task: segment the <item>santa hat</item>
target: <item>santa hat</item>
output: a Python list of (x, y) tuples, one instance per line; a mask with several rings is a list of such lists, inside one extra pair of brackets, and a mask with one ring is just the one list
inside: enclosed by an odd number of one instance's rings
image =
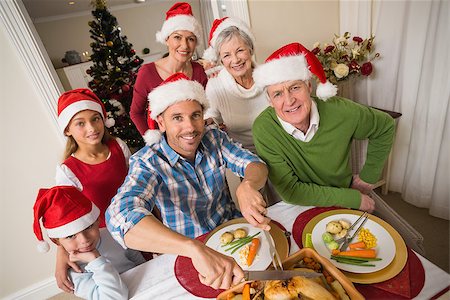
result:
[(49, 189), (40, 189), (34, 207), (34, 219), (33, 228), (36, 236), (40, 243), (38, 247), (39, 252), (46, 252), (50, 249), (48, 243), (44, 241), (40, 223), (41, 218), (42, 223), (47, 232), (48, 238), (64, 238), (82, 231), (94, 223), (98, 219), (100, 212), (98, 208), (76, 188), (72, 186), (57, 186)]
[(201, 26), (198, 22), (193, 16), (191, 7), (188, 3), (184, 2), (178, 2), (173, 5), (167, 12), (165, 21), (162, 26), (161, 30), (156, 33), (156, 41), (165, 44), (166, 40), (174, 31), (181, 30), (186, 30), (191, 32), (197, 37), (197, 41), (201, 41)]
[(298, 80), (309, 80), (314, 73), (319, 81), (316, 92), (317, 97), (324, 100), (336, 95), (337, 91), (337, 87), (328, 81), (322, 66), (316, 56), (302, 45), (298, 43), (291, 43), (281, 48), (276, 51), (266, 59), (265, 63), (259, 66), (254, 70), (253, 75), (256, 84), (262, 88), (265, 88), (269, 85), (277, 84), (285, 81)]
[(106, 119), (106, 111), (104, 106), (102, 102), (91, 90), (83, 88), (68, 91), (64, 93), (59, 97), (58, 102), (58, 122), (60, 129), (64, 132), (74, 115), (81, 111), (86, 110), (92, 110), (98, 112), (105, 121), (105, 126), (109, 128), (109, 127), (113, 126), (114, 119)]
[[(170, 106), (179, 102), (186, 101), (191, 101), (195, 100), (201, 104), (205, 111), (209, 106), (203, 86), (199, 83), (190, 79), (183, 73), (175, 73), (164, 81), (157, 87), (155, 88), (148, 94), (150, 117), (154, 120)], [(160, 141), (161, 133), (159, 130), (148, 129), (144, 135), (144, 139), (149, 146)]]
[(209, 36), (209, 47), (205, 50), (202, 58), (210, 61), (215, 62), (218, 60), (216, 48), (217, 44), (216, 45), (217, 39), (221, 32), (227, 28), (234, 26), (248, 35), (254, 44), (255, 39), (247, 24), (241, 20), (236, 18), (225, 17), (221, 19), (215, 19), (212, 25)]

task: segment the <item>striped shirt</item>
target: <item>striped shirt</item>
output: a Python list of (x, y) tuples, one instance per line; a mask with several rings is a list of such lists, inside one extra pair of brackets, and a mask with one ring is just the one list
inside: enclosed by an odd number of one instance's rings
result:
[(145, 147), (131, 157), (129, 172), (124, 182), (113, 199), (106, 213), (106, 219), (108, 228), (114, 238), (125, 247), (123, 239), (125, 234), (145, 216), (150, 215), (155, 205), (160, 211), (163, 222), (166, 226), (179, 233), (192, 238), (210, 231), (222, 223), (241, 215), (233, 202), (226, 182), (225, 171), (227, 167), (237, 175), (243, 177), (246, 166), (252, 162), (262, 162), (259, 158), (233, 141), (222, 131), (215, 129), (207, 128), (196, 153), (195, 162), (189, 162), (173, 150), (168, 144), (164, 135), (160, 143)]

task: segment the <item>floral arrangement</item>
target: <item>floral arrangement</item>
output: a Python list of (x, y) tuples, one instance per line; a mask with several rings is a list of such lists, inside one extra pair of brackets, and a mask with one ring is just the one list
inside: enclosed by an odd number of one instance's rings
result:
[(334, 84), (347, 79), (353, 76), (360, 76), (358, 75), (369, 76), (373, 70), (372, 60), (380, 56), (379, 52), (372, 55), (373, 51), (373, 44), (374, 36), (364, 40), (360, 37), (356, 36), (352, 38), (350, 33), (347, 32), (342, 36), (335, 35), (332, 45), (324, 44), (322, 48), (320, 43), (316, 43), (313, 50), (311, 52), (315, 54), (323, 66), (327, 79)]

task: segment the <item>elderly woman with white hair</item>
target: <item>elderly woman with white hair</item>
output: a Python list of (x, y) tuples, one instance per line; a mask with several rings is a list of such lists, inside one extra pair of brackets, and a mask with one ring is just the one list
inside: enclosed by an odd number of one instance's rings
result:
[(209, 48), (204, 51), (203, 59), (221, 64), (223, 67), (216, 77), (210, 78), (206, 87), (206, 93), (211, 105), (204, 118), (212, 118), (234, 140), (241, 143), (245, 148), (255, 152), (252, 135), (252, 126), (255, 119), (268, 105), (268, 101), (261, 89), (257, 88), (253, 79), (253, 71), (255, 64), (252, 58), (254, 51), (254, 38), (248, 26), (241, 20), (228, 17), (214, 20), (210, 35)]

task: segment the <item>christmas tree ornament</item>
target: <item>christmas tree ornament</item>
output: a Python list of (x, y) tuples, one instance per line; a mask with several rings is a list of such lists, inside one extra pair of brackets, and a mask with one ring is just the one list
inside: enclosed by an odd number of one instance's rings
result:
[[(137, 76), (137, 72), (143, 60), (137, 56), (132, 44), (127, 41), (127, 37), (121, 35), (121, 28), (118, 23), (116, 18), (108, 11), (105, 0), (93, 0), (92, 4), (95, 10), (92, 11), (93, 19), (89, 24), (91, 27), (89, 31), (91, 37), (94, 41), (91, 44), (92, 51), (91, 60), (94, 64), (90, 69), (90, 76), (94, 79), (89, 83), (89, 87), (103, 100), (106, 110), (109, 114), (107, 119), (111, 119), (107, 125), (112, 125), (107, 129), (111, 133), (125, 141), (129, 147), (137, 150), (144, 145), (142, 138), (132, 122), (127, 112), (129, 111), (132, 99), (132, 89)], [(109, 101), (104, 99), (115, 99), (120, 105), (120, 107), (112, 105)]]

